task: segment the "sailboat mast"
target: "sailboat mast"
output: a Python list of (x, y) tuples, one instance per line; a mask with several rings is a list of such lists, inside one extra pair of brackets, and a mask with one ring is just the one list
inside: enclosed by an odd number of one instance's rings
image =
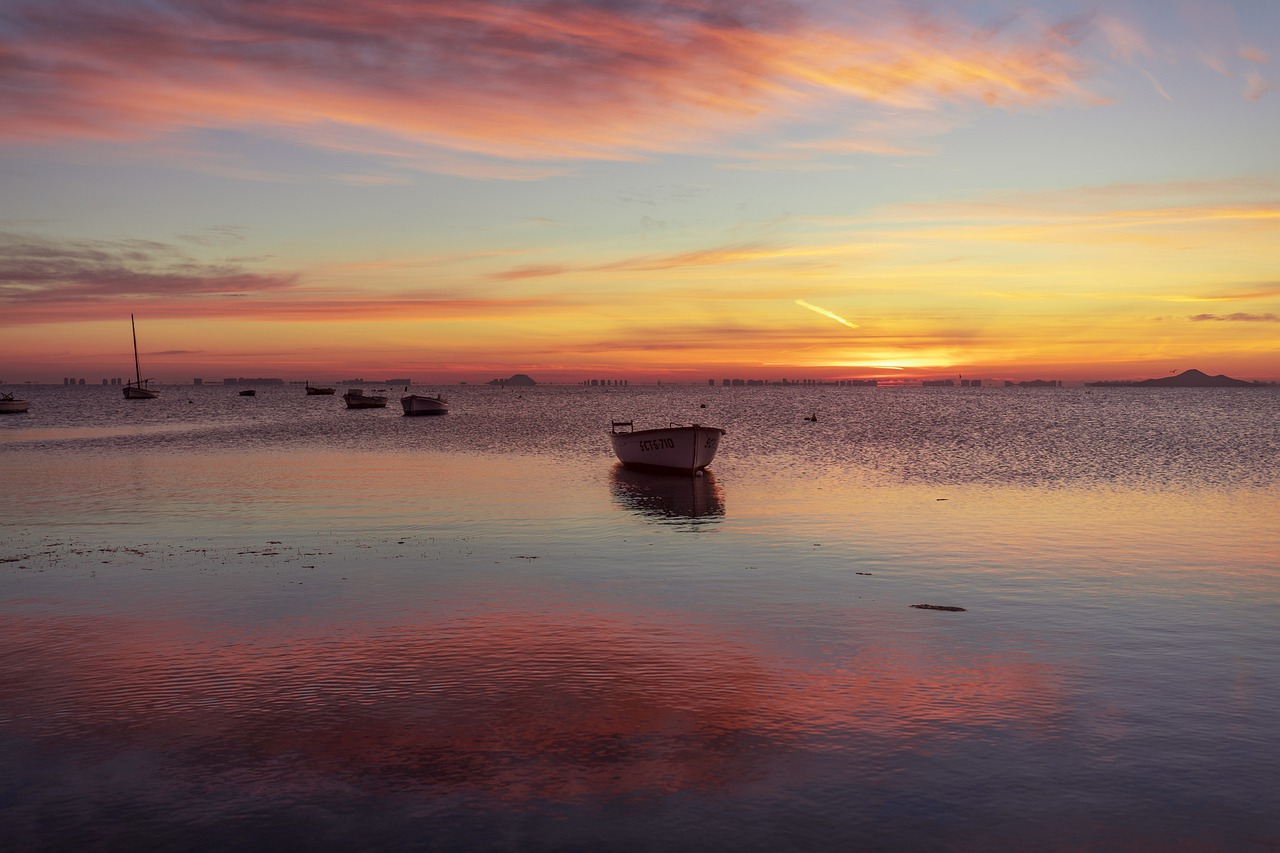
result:
[(134, 315), (131, 314), (131, 329), (133, 337), (133, 345), (135, 357), (135, 368), (137, 383), (141, 388), (140, 366), (139, 364), (136, 340), (136, 327), (134, 323)]

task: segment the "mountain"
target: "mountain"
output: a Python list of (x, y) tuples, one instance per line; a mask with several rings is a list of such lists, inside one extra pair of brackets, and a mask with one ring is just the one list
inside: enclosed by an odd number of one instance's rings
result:
[(1196, 369), (1191, 369), (1175, 376), (1144, 380), (1133, 384), (1140, 387), (1188, 387), (1199, 388), (1222, 387), (1253, 387), (1254, 383), (1229, 377), (1222, 375), (1210, 376)]
[(1190, 388), (1249, 387), (1264, 387), (1262, 383), (1244, 381), (1222, 375), (1210, 376), (1196, 369), (1191, 369), (1175, 376), (1137, 381), (1105, 381), (1087, 382), (1086, 385), (1092, 387), (1167, 387)]
[(507, 386), (523, 386), (527, 387), (537, 385), (537, 382), (526, 374), (515, 374), (507, 379), (495, 379), (488, 382), (489, 385)]

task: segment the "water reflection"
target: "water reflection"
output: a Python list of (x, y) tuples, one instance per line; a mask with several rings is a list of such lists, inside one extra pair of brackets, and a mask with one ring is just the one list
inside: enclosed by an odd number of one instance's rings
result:
[(615, 501), (621, 506), (648, 521), (685, 526), (697, 526), (720, 523), (725, 515), (723, 495), (713, 473), (705, 470), (700, 477), (686, 474), (670, 474), (630, 470), (619, 464), (612, 469), (610, 482)]
[[(938, 663), (902, 646), (866, 651), (856, 664), (785, 657), (747, 640), (659, 612), (596, 611), (572, 605), (536, 613), (500, 606), (491, 611), (366, 630), (352, 624), (321, 625), (296, 633), (268, 628), (246, 634), (170, 620), (88, 615), (13, 615), (0, 626), (0, 654), (28, 661), (21, 679), (8, 680), (1, 704), (10, 743), (94, 765), (146, 750), (153, 762), (128, 784), (108, 778), (91, 796), (186, 800), (215, 777), (227, 785), (226, 796), (304, 798), (339, 784), (374, 793), (467, 791), (500, 802), (580, 801), (617, 796), (645, 798), (679, 791), (736, 789), (749, 781), (759, 791), (803, 781), (798, 767), (776, 772), (795, 753), (846, 755), (846, 786), (861, 787), (864, 761), (927, 742), (934, 749), (1012, 724), (1049, 732), (1065, 701), (1051, 668), (1013, 656), (980, 663)], [(207, 803), (210, 817), (241, 804)]]

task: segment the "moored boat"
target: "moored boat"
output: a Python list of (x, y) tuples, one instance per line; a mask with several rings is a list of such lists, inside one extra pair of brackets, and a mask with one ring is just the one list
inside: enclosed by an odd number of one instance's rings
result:
[(0, 396), (0, 413), (23, 413), (28, 411), (29, 405), (29, 401), (21, 399), (16, 399), (12, 393), (5, 393)]
[(335, 395), (335, 389), (331, 387), (312, 387), (308, 382), (305, 387), (306, 395)]
[(159, 393), (146, 387), (149, 380), (143, 380), (140, 375), (140, 366), (138, 358), (136, 335), (136, 328), (133, 315), (131, 313), (131, 329), (133, 337), (133, 344), (135, 359), (136, 380), (127, 382), (122, 391), (125, 399), (158, 399)]
[(350, 389), (342, 395), (347, 407), (351, 409), (385, 408), (387, 404), (387, 397), (376, 395), (365, 395), (362, 389)]
[(127, 382), (123, 389), (123, 395), (125, 399), (158, 399), (159, 393), (146, 387), (139, 385), (134, 385)]
[(246, 389), (238, 392), (240, 396), (249, 397), (256, 396), (256, 389)]
[(726, 433), (723, 429), (699, 424), (685, 425), (671, 425), (665, 428), (635, 430), (632, 421), (611, 423), (610, 437), (615, 453), (624, 466), (640, 469), (674, 470), (692, 473), (700, 471), (710, 464), (716, 453), (720, 439)]
[(402, 409), (405, 415), (440, 415), (447, 414), (449, 410), (448, 402), (440, 395), (433, 397), (414, 394), (409, 394), (401, 398)]

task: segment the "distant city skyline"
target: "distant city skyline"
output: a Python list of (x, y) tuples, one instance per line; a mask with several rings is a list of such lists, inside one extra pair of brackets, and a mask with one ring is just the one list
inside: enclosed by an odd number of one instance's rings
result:
[(168, 381), (259, 375), (318, 380), (357, 375), (407, 375), (427, 384), (479, 383), (520, 372), (565, 385), (598, 376), (696, 384), (710, 377), (858, 379), (1137, 380), (1196, 368), (1252, 381), (1280, 379), (1280, 5), (1272, 0), (1086, 2), (1082, 0), (830, 3), (821, 0), (615, 4), (328, 2), (11, 0), (0, 6), (0, 181), (0, 377), (16, 382), (134, 376), (129, 316), (136, 315), (142, 375)]
[[(892, 377), (880, 379), (831, 379), (799, 377), (776, 379), (746, 378), (742, 377), (708, 378), (704, 381), (668, 381), (634, 382), (627, 377), (585, 378), (574, 381), (539, 381), (525, 375), (478, 382), (442, 382), (420, 381), (406, 377), (383, 379), (348, 378), (319, 380), (339, 385), (428, 386), (432, 385), (545, 386), (575, 386), (620, 388), (652, 386), (665, 384), (709, 387), (713, 388), (779, 386), (850, 388), (903, 386), (977, 388), (1005, 387), (1046, 388), (1086, 386), (1176, 385), (1172, 380), (1189, 375), (1208, 376), (1195, 368), (1178, 375), (1121, 380), (1109, 379), (1071, 380), (1037, 378), (1033, 379), (963, 378)], [(156, 379), (151, 381), (158, 386), (226, 387), (235, 386), (298, 386), (309, 384), (309, 380), (274, 377), (240, 377), (211, 380), (204, 377), (194, 377), (187, 381)], [(126, 381), (116, 378), (91, 381), (82, 377), (64, 377), (62, 385), (118, 387)], [(1212, 377), (1225, 380), (1221, 385), (1237, 384), (1247, 381), (1219, 374)], [(16, 381), (0, 378), (0, 384), (49, 384), (32, 380)], [(1276, 380), (1246, 380), (1254, 385), (1278, 385)]]

